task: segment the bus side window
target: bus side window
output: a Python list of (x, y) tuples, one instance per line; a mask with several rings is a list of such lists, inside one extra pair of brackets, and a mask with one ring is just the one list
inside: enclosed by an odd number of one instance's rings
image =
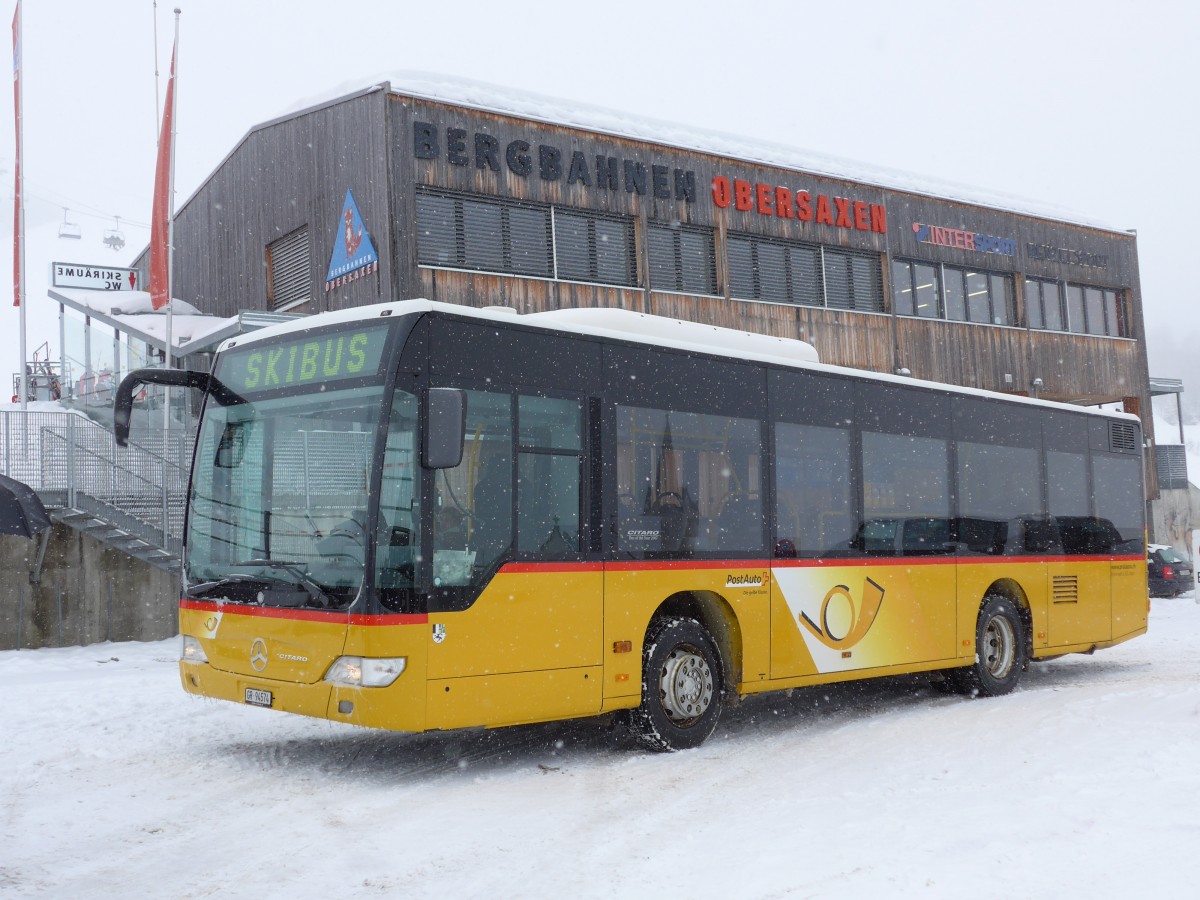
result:
[[(417, 406), (414, 396), (398, 391), (393, 400), (389, 421), (380, 491), (378, 532), (376, 536), (376, 560), (377, 582), (386, 605), (394, 600), (394, 592), (409, 589), (414, 585), (414, 548), (419, 546), (419, 517), (416, 486), (416, 462)], [(329, 551), (355, 555), (361, 561), (364, 548), (357, 546), (366, 518), (363, 512), (351, 515), (347, 522), (335, 528), (324, 540), (330, 543)]]
[[(946, 554), (953, 550), (949, 541), (934, 542), (929, 539), (935, 532), (949, 536), (948, 527), (943, 530), (942, 523), (948, 523), (950, 515), (950, 494), (948, 442), (939, 438), (921, 437), (864, 431), (862, 436), (864, 535), (874, 528), (890, 527), (896, 538), (888, 545), (876, 540), (868, 551), (874, 555), (896, 556), (913, 554), (928, 555)], [(912, 529), (917, 536), (912, 541), (905, 538)]]
[(577, 555), (581, 548), (580, 531), (582, 472), (582, 409), (579, 401), (522, 395), (518, 401), (518, 446), (517, 549), (522, 553), (550, 559)]
[(854, 533), (852, 517), (850, 449), (850, 431), (840, 428), (779, 423), (775, 429), (777, 546), (776, 557), (798, 553), (805, 557), (844, 555), (849, 551)]
[(754, 419), (639, 407), (617, 406), (618, 442), (619, 547), (625, 552), (689, 554), (696, 551), (747, 554), (763, 554), (765, 528), (761, 490), (761, 423)]
[(480, 586), (512, 545), (513, 512), (512, 399), (508, 393), (466, 391), (467, 408), (464, 452), (459, 466), (436, 470), (435, 486), (433, 578), (436, 587)]

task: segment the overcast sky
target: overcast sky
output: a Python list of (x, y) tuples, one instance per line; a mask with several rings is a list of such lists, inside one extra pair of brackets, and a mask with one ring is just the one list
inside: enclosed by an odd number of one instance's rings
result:
[[(1200, 5), (1177, 2), (929, 2), (688, 2), (504, 3), (462, 0), (452, 3), (182, 0), (176, 200), (184, 201), (251, 127), (343, 85), (357, 86), (402, 70), (443, 73), (895, 168), (1067, 208), (1120, 229), (1137, 229), (1151, 374), (1187, 378), (1192, 392), (1200, 394), (1200, 334), (1191, 215), (1200, 202), (1195, 60)], [(147, 243), (157, 134), (152, 0), (25, 0), (23, 71), (28, 240), (28, 347), (50, 340), (57, 358), (57, 307), (45, 297), (51, 260), (124, 265)], [(0, 304), (0, 369), (4, 396), (18, 364), (18, 315), (7, 292)], [(11, 209), (13, 151), (12, 92), (0, 92), (2, 193)], [(158, 3), (160, 94), (165, 90), (173, 28), (172, 2)], [(118, 253), (100, 243), (118, 215), (128, 244)], [(57, 238), (64, 205), (84, 236), (77, 242)], [(5, 251), (0, 268), (8, 292), (12, 254)], [(6, 247), (11, 245), (11, 215), (0, 215)]]

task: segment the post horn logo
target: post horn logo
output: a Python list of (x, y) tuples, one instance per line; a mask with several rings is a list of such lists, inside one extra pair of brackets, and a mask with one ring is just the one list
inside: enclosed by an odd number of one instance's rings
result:
[(268, 651), (264, 640), (260, 638), (256, 638), (251, 645), (249, 657), (250, 662), (255, 671), (260, 672), (264, 670), (268, 661)]
[[(864, 638), (874, 623), (885, 595), (885, 589), (868, 577), (864, 584), (862, 602), (856, 606), (848, 585), (836, 585), (826, 595), (821, 606), (820, 625), (812, 621), (802, 610), (799, 615), (799, 622), (824, 645), (834, 650), (848, 650)], [(849, 627), (840, 635), (830, 626), (829, 617), (831, 603), (837, 598), (842, 598), (849, 613)]]

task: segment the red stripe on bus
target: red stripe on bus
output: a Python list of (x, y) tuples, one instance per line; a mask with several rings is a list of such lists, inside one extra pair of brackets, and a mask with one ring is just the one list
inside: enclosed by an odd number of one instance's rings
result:
[(506, 563), (499, 569), (499, 574), (563, 573), (602, 571), (605, 564), (601, 562), (569, 562), (558, 561), (545, 563), (535, 562)]
[(1012, 556), (1001, 556), (957, 557), (953, 556), (860, 558), (832, 559), (797, 559), (773, 560), (773, 568), (789, 568), (806, 567), (823, 568), (853, 566), (903, 566), (926, 565), (1001, 565), (1024, 564), (1050, 564), (1140, 561), (1143, 556), (1133, 555)]
[(349, 624), (367, 626), (379, 626), (402, 625), (427, 624), (429, 619), (428, 614), (354, 614), (349, 617)]
[(707, 570), (737, 568), (761, 568), (770, 564), (765, 560), (645, 560), (643, 561), (575, 562), (532, 562), (506, 563), (500, 570), (500, 574), (519, 574), (615, 571)]
[(655, 560), (595, 562), (557, 562), (549, 563), (527, 562), (505, 564), (499, 571), (504, 574), (560, 573), (604, 570), (618, 572), (634, 571), (705, 570), (772, 567), (777, 568), (811, 567), (816, 568), (882, 566), (987, 565), (1088, 563), (1097, 562), (1135, 562), (1143, 558), (1139, 554), (1128, 555), (998, 556), (958, 557), (951, 555), (912, 557), (876, 557), (797, 559)]
[(343, 620), (351, 624), (369, 626), (413, 624), (427, 624), (428, 614), (350, 614), (336, 611), (289, 609), (268, 607), (246, 606), (238, 604), (224, 604), (185, 598), (180, 600), (180, 609), (184, 609), (203, 612), (220, 612), (247, 616), (289, 620), (331, 622)]

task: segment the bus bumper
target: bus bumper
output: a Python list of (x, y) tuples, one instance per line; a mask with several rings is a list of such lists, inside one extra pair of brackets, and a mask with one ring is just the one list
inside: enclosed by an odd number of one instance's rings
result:
[(209, 664), (180, 661), (181, 686), (190, 694), (354, 725), (417, 733), (425, 729), (425, 697), (419, 679), (410, 679), (406, 685), (403, 674), (392, 686), (384, 688), (365, 688), (336, 685), (323, 681), (309, 684), (258, 678), (220, 670)]

